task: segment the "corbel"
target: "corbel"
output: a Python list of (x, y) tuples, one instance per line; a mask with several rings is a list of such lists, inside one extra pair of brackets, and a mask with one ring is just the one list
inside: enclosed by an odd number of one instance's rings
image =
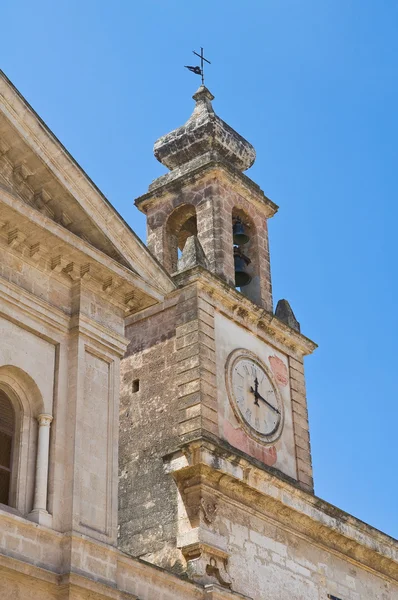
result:
[(10, 146), (2, 139), (0, 139), (0, 156), (2, 156), (6, 155), (10, 148)]
[(181, 548), (184, 557), (187, 563), (187, 575), (189, 579), (202, 585), (207, 585), (215, 583), (226, 589), (232, 589), (232, 581), (228, 572), (228, 562), (229, 554), (220, 549), (201, 542), (197, 542)]
[(113, 293), (116, 287), (116, 283), (113, 277), (111, 276), (110, 276), (104, 280), (102, 287), (103, 291), (110, 295), (111, 294)]
[(132, 291), (130, 292), (125, 294), (125, 303), (126, 309), (127, 311), (131, 311), (135, 306), (136, 304), (136, 300), (134, 291)]
[(33, 202), (36, 207), (41, 213), (46, 215), (53, 219), (54, 217), (54, 211), (48, 206), (52, 200), (52, 196), (43, 188), (35, 193), (33, 198)]
[(30, 171), (28, 167), (22, 163), (21, 163), (14, 167), (13, 171), (14, 177), (17, 183), (21, 184), (25, 182), (29, 176), (31, 176), (34, 172)]
[(35, 193), (34, 196), (34, 204), (35, 204), (37, 208), (41, 209), (47, 205), (52, 199), (51, 195), (44, 189), (42, 187), (42, 189)]
[(86, 281), (88, 281), (92, 279), (92, 269), (90, 264), (88, 263), (86, 264), (81, 266), (80, 269), (80, 277)]
[(75, 263), (74, 262), (70, 262), (63, 268), (62, 272), (68, 275), (72, 280), (72, 281), (76, 281), (80, 279), (81, 275), (80, 267)]
[(50, 267), (53, 272), (57, 273), (61, 272), (67, 265), (67, 261), (60, 255), (56, 255), (58, 256), (53, 257), (50, 262)]
[(73, 221), (69, 216), (68, 214), (63, 211), (62, 210), (59, 221), (61, 225), (67, 228), (73, 223)]
[(42, 256), (44, 252), (43, 247), (40, 242), (34, 244), (29, 247), (29, 257), (35, 261), (38, 261)]
[(8, 232), (8, 240), (7, 238), (8, 245), (12, 248), (17, 248), (23, 243), (26, 238), (26, 235), (22, 233), (19, 229), (16, 228)]

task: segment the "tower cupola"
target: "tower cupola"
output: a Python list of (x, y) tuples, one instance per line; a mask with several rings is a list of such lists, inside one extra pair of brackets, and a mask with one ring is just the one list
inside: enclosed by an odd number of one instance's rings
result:
[(225, 161), (241, 172), (245, 171), (253, 165), (256, 155), (254, 147), (219, 117), (215, 113), (212, 104), (214, 97), (205, 85), (201, 85), (193, 97), (196, 103), (193, 113), (186, 123), (182, 126), (163, 136), (157, 140), (154, 146), (155, 157), (170, 170), (177, 169), (195, 160), (199, 161), (203, 164), (211, 160), (220, 160)]

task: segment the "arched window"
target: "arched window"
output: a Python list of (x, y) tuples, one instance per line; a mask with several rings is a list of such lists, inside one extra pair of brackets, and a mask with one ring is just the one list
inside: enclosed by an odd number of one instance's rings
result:
[(196, 210), (194, 206), (189, 204), (183, 204), (174, 210), (169, 217), (167, 224), (168, 250), (168, 254), (165, 265), (171, 274), (177, 271), (177, 264), (188, 238), (193, 235), (197, 235), (197, 223)]
[(15, 433), (15, 412), (10, 400), (4, 392), (0, 389), (0, 503), (8, 505), (10, 502), (10, 494), (12, 478), (13, 448)]
[(34, 380), (24, 371), (12, 365), (1, 365), (0, 370), (0, 503), (5, 504), (15, 509), (22, 515), (27, 515), (33, 510), (35, 490), (38, 434), (39, 429), (38, 417), (45, 413), (42, 396)]

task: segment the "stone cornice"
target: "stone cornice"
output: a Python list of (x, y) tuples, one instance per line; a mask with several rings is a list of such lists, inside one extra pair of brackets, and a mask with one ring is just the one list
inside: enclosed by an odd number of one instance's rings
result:
[[(94, 341), (97, 347), (102, 346), (105, 350), (122, 357), (128, 344), (127, 338), (104, 326), (81, 312), (71, 316), (66, 314), (62, 311), (7, 280), (5, 283), (0, 277), (0, 298), (3, 302), (3, 311), (0, 316), (4, 315), (8, 319), (23, 328), (34, 333), (40, 332), (42, 338), (54, 344), (59, 343), (67, 333), (78, 333)], [(21, 320), (21, 311), (26, 319)]]
[(109, 240), (110, 242), (149, 285), (164, 293), (173, 289), (173, 284), (169, 276), (127, 224), (40, 118), (7, 78), (0, 69), (0, 109), (8, 121), (30, 147), (32, 151), (52, 173), (65, 189)]
[(330, 552), (340, 555), (390, 580), (398, 581), (398, 542), (392, 538), (317, 497), (293, 485), (286, 480), (259, 467), (235, 452), (224, 447), (202, 439), (182, 445), (178, 450), (164, 458), (166, 471), (172, 474), (180, 486), (189, 485), (193, 479), (202, 481), (202, 485), (211, 487), (215, 494), (247, 511), (254, 511), (257, 516), (276, 522), (281, 526)]
[(96, 346), (103, 346), (105, 349), (117, 354), (121, 358), (125, 353), (129, 340), (123, 336), (119, 335), (115, 332), (110, 330), (82, 313), (71, 316), (70, 325), (70, 330), (72, 334), (77, 333), (86, 337), (88, 340), (92, 340), (96, 342)]
[(218, 310), (224, 307), (226, 316), (234, 315), (243, 327), (247, 321), (257, 327), (259, 334), (267, 335), (292, 351), (301, 355), (311, 354), (317, 347), (316, 343), (278, 319), (274, 314), (267, 311), (255, 304), (216, 275), (199, 266), (193, 268), (175, 275), (174, 280), (179, 287), (184, 287), (190, 284), (198, 284), (217, 304)]
[[(20, 317), (21, 310), (30, 326), (25, 327), (34, 332), (40, 331), (42, 337), (51, 343), (57, 343), (63, 338), (59, 337), (68, 333), (70, 316), (66, 314), (58, 308), (30, 293), (13, 283), (0, 278), (0, 297), (3, 306), (4, 314), (9, 320), (13, 321), (17, 324), (22, 325)], [(54, 332), (52, 336), (48, 337), (50, 331)], [(10, 306), (10, 310), (6, 311), (6, 306)]]
[[(87, 267), (97, 265), (100, 269), (102, 274), (100, 283), (106, 290), (109, 286), (105, 283), (112, 278), (116, 278), (112, 288), (119, 288), (122, 281), (126, 284), (126, 295), (130, 294), (132, 299), (134, 289), (142, 298), (142, 305), (150, 305), (163, 299), (163, 294), (137, 274), (122, 265), (77, 236), (26, 204), (12, 193), (0, 186), (0, 203), (3, 203), (2, 218), (0, 225), (0, 237), (3, 231), (7, 238), (8, 246), (14, 248), (18, 246), (27, 261), (31, 260), (37, 265), (37, 258), (44, 258), (47, 251), (50, 261), (58, 260), (60, 269), (53, 269), (54, 273), (59, 270), (67, 274), (72, 281), (81, 277), (93, 278)], [(48, 243), (36, 244), (28, 247), (27, 241), (35, 227), (41, 240), (40, 230), (45, 232), (53, 241), (48, 250)], [(66, 249), (64, 257), (55, 251), (51, 252), (51, 246), (59, 247), (60, 243), (64, 244)], [(39, 246), (39, 251), (35, 256), (32, 250), (35, 246)], [(131, 308), (135, 305), (130, 302)], [(14, 236), (11, 241), (10, 235)]]
[(278, 207), (274, 202), (267, 198), (261, 188), (246, 175), (238, 171), (212, 153), (209, 153), (200, 159), (192, 161), (180, 169), (167, 174), (157, 179), (151, 185), (148, 192), (135, 200), (135, 204), (142, 212), (146, 213), (148, 206), (159, 198), (177, 191), (185, 186), (193, 183), (200, 178), (216, 174), (219, 181), (226, 179), (236, 190), (240, 194), (251, 200), (256, 206), (267, 218), (271, 218), (277, 211)]
[[(0, 277), (0, 298), (3, 302), (4, 312), (0, 312), (0, 316), (4, 315), (9, 320), (21, 327), (34, 333), (40, 332), (42, 338), (54, 344), (58, 344), (67, 333), (77, 333), (95, 342), (96, 347), (102, 347), (106, 350), (121, 357), (124, 355), (129, 340), (123, 336), (99, 323), (81, 312), (71, 316), (67, 315), (57, 308), (40, 299), (10, 282), (3, 283)], [(27, 320), (22, 322), (20, 311), (22, 311)], [(5, 309), (9, 306), (10, 310)]]

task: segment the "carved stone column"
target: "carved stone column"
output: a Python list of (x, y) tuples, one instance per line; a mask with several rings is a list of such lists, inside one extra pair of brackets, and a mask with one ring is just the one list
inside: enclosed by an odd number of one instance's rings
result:
[(53, 417), (48, 414), (40, 414), (38, 417), (38, 426), (37, 453), (35, 479), (35, 484), (33, 510), (30, 514), (31, 520), (47, 525), (51, 525), (51, 516), (47, 511), (48, 479), (49, 453), (50, 427)]

